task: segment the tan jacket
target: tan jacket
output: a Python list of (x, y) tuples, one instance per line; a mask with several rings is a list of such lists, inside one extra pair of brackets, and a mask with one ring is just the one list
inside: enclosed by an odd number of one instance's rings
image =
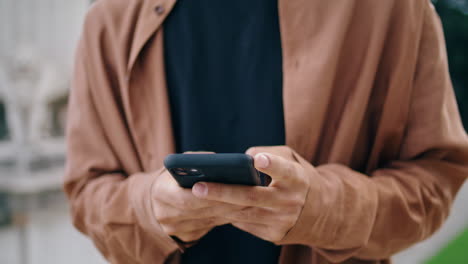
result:
[[(448, 71), (443, 35), (439, 19), (428, 0), (357, 0), (335, 1), (311, 0), (279, 0), (280, 25), (283, 51), (284, 107), (287, 144), (310, 164), (314, 190), (310, 192), (298, 221), (281, 242), (283, 246), (280, 263), (387, 263), (392, 254), (428, 237), (441, 225), (448, 214), (452, 200), (468, 174), (468, 137), (461, 124)], [(88, 235), (106, 258), (113, 263), (176, 263), (180, 255), (177, 244), (161, 231), (151, 208), (150, 187), (161, 171), (163, 158), (174, 150), (174, 146), (164, 72), (162, 24), (176, 0), (100, 0), (92, 7), (87, 16), (77, 54), (68, 123), (68, 160), (64, 188), (70, 199), (74, 223), (79, 230)]]

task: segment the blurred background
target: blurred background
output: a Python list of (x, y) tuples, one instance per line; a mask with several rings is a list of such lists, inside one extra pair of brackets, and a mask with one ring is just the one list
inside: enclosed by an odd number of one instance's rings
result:
[[(105, 263), (90, 241), (72, 227), (65, 198), (60, 189), (65, 157), (64, 133), (67, 99), (74, 50), (85, 14), (92, 0), (63, 1), (59, 0), (0, 0), (0, 264), (12, 264)], [(456, 201), (451, 215), (443, 228), (431, 238), (397, 255), (393, 261), (398, 264), (437, 263), (468, 263), (468, 184), (464, 184)], [(446, 36), (451, 73), (465, 127), (468, 128), (468, 0), (440, 0), (433, 2), (442, 19)]]

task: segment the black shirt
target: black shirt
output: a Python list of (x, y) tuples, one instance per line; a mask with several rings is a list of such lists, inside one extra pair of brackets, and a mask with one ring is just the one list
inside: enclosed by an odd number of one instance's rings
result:
[[(284, 145), (285, 139), (282, 97), (282, 63), (277, 1), (271, 0), (239, 0), (233, 1), (197, 0), (179, 0), (164, 23), (164, 41), (166, 72), (173, 125), (177, 152), (206, 150), (221, 153), (242, 153), (251, 146)], [(228, 224), (214, 229), (183, 254), (182, 263), (277, 263), (280, 248), (269, 242), (264, 241)]]

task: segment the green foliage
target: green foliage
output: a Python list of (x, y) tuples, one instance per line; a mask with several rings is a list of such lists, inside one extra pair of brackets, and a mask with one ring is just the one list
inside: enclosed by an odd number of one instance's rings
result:
[(466, 12), (468, 8), (468, 0), (454, 0), (450, 1), (440, 0), (435, 2), (435, 6), (441, 18), (443, 24), (446, 40), (451, 77), (454, 84), (460, 111), (466, 128), (468, 128), (468, 13)]
[(468, 227), (464, 232), (459, 235), (455, 240), (451, 242), (445, 247), (433, 258), (426, 262), (426, 264), (464, 264), (468, 263)]

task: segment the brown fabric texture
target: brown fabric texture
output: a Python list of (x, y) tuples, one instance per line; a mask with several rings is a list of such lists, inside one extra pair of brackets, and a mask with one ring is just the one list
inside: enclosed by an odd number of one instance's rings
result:
[[(468, 175), (468, 137), (461, 124), (449, 76), (444, 41), (440, 22), (429, 0), (362, 0), (332, 1), (306, 0), (279, 0), (280, 23), (283, 53), (283, 97), (287, 146), (294, 150), (289, 155), (302, 164), (312, 183), (303, 210), (296, 224), (279, 244), (283, 245), (279, 263), (388, 263), (391, 255), (428, 237), (438, 229), (448, 215), (454, 197)], [(68, 152), (64, 189), (69, 198), (75, 226), (93, 240), (96, 246), (111, 263), (179, 263), (182, 248), (162, 231), (152, 211), (152, 185), (161, 172), (163, 158), (174, 151), (174, 146), (166, 87), (163, 54), (163, 22), (176, 0), (100, 0), (89, 10), (76, 56), (75, 71), (70, 100), (67, 132)]]

